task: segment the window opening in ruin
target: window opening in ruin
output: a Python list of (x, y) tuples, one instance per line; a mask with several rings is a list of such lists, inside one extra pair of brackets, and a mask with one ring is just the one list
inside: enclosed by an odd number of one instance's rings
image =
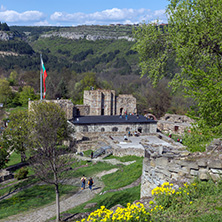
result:
[(104, 115), (105, 99), (105, 96), (102, 92), (101, 99), (101, 115)]
[(120, 108), (120, 113), (122, 116), (123, 109), (124, 108)]
[(105, 128), (101, 128), (101, 132), (105, 132)]
[(83, 126), (83, 132), (88, 132), (88, 126)]
[(113, 115), (113, 93), (111, 93), (111, 111), (110, 115)]
[(142, 127), (139, 127), (138, 130), (139, 133), (142, 133)]
[(174, 126), (174, 130), (176, 133), (179, 129), (179, 126)]
[(77, 107), (76, 114), (78, 116), (80, 116), (80, 111)]
[(118, 128), (117, 127), (113, 127), (112, 130), (113, 132), (117, 132), (118, 130)]

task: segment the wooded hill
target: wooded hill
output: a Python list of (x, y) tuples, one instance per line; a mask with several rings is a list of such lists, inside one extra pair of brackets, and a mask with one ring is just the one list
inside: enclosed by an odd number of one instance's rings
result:
[[(138, 26), (128, 25), (111, 25), (109, 26), (88, 26), (66, 27), (43, 27), (11, 26), (9, 31), (3, 32), (10, 37), (0, 41), (0, 75), (8, 78), (12, 71), (17, 73), (17, 79), (12, 83), (22, 88), (25, 85), (31, 85), (37, 94), (39, 91), (39, 82), (40, 54), (42, 54), (44, 63), (48, 74), (47, 83), (47, 94), (46, 98), (50, 99), (61, 98), (70, 98), (76, 103), (81, 103), (83, 91), (91, 86), (95, 88), (114, 89), (117, 93), (131, 93), (137, 98), (139, 110), (142, 112), (147, 108), (159, 116), (169, 109), (173, 112), (184, 112), (187, 105), (182, 105), (185, 101), (181, 100), (181, 107), (172, 100), (178, 97), (172, 96), (167, 86), (169, 76), (165, 79), (154, 89), (146, 77), (140, 78), (140, 69), (138, 65), (139, 60), (138, 53), (132, 49), (135, 42), (133, 38), (133, 30)], [(175, 73), (175, 68), (173, 64), (169, 73)]]
[[(89, 26), (67, 27), (31, 27), (13, 26), (9, 28), (13, 32), (17, 32), (21, 34), (21, 38), (14, 39), (0, 42), (0, 51), (11, 51), (24, 55), (17, 58), (2, 58), (0, 64), (2, 68), (6, 70), (13, 69), (17, 66), (25, 70), (38, 70), (39, 68), (37, 60), (39, 59), (39, 54), (42, 53), (47, 70), (57, 70), (61, 71), (62, 68), (67, 68), (73, 71), (80, 73), (88, 71), (99, 73), (102, 72), (117, 72), (122, 75), (127, 74), (138, 73), (137, 59), (136, 52), (131, 49), (134, 43), (135, 42), (122, 39), (132, 37), (132, 26)], [(31, 50), (29, 46), (33, 47)]]

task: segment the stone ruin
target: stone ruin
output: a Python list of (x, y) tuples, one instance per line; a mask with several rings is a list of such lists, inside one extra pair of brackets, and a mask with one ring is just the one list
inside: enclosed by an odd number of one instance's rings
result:
[(191, 127), (192, 126), (191, 124), (195, 121), (190, 118), (184, 115), (170, 114), (166, 114), (158, 120), (157, 127), (161, 132), (168, 133), (183, 134), (185, 130)]
[[(52, 102), (58, 104), (64, 111), (68, 120), (72, 119), (79, 116), (88, 116), (111, 115), (118, 115), (126, 113), (124, 112), (131, 113), (137, 113), (136, 104), (136, 98), (129, 94), (121, 94), (117, 97), (114, 90), (105, 90), (100, 89), (96, 90), (85, 90), (83, 98), (83, 105), (73, 104), (71, 100), (66, 99), (48, 100), (42, 100), (48, 102)], [(39, 101), (29, 101), (28, 105), (29, 109), (33, 102), (40, 102)]]
[[(188, 152), (182, 144), (178, 145), (177, 147), (172, 144), (171, 148), (162, 146), (156, 147), (151, 146), (146, 148), (145, 153), (145, 157), (143, 163), (143, 169), (141, 183), (141, 198), (151, 197), (151, 190), (165, 182), (173, 183), (176, 186), (181, 186), (183, 183), (190, 182), (196, 178), (205, 181), (212, 179), (214, 181), (221, 179), (222, 173), (222, 139), (214, 139), (212, 143), (206, 148), (206, 152), (198, 152), (192, 153)], [(167, 137), (162, 135), (164, 137), (163, 139), (170, 141), (171, 139)]]
[(118, 115), (122, 114), (123, 115), (126, 111), (129, 115), (129, 113), (137, 113), (136, 106), (136, 98), (134, 97), (130, 94), (121, 94), (118, 96), (115, 95), (115, 91), (113, 90), (105, 90), (100, 89), (96, 90), (85, 90), (84, 93), (83, 102), (85, 106), (89, 106), (90, 107), (90, 111), (89, 115)]

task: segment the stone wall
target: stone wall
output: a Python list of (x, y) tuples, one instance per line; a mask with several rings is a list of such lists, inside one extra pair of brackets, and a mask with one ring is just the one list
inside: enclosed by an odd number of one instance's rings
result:
[(122, 149), (124, 148), (118, 149), (113, 149), (113, 155), (116, 156), (122, 157), (125, 156), (130, 155), (134, 156), (143, 157), (144, 155), (144, 150), (142, 149), (136, 149), (132, 147), (133, 148), (128, 147), (130, 148)]
[[(70, 100), (66, 99), (63, 99), (59, 100), (43, 100), (43, 102), (52, 102), (58, 104), (64, 111), (66, 115), (66, 118), (69, 119), (73, 119), (73, 113), (74, 105)], [(40, 100), (35, 100), (37, 101), (29, 101), (28, 106), (29, 110), (30, 108), (32, 103), (40, 102)]]
[(116, 99), (116, 111), (117, 113), (115, 114), (119, 115), (120, 113), (123, 114), (126, 112), (129, 114), (130, 113), (137, 113), (136, 104), (136, 98), (129, 94), (130, 95), (124, 94), (119, 95)]
[(183, 148), (182, 146), (177, 149), (170, 147), (150, 147), (145, 150), (145, 157), (143, 163), (143, 169), (141, 183), (141, 197), (147, 197), (151, 196), (151, 190), (165, 182), (171, 182), (176, 185), (180, 185), (185, 182), (190, 182), (196, 178), (198, 178), (201, 180), (207, 180), (211, 179), (214, 181), (221, 178), (222, 174), (222, 140), (215, 140), (213, 143), (214, 145), (209, 146), (208, 151), (203, 153), (190, 153)]
[(156, 123), (122, 123), (120, 124), (116, 123), (115, 125), (111, 124), (103, 123), (105, 124), (95, 124), (81, 125), (75, 124), (76, 133), (77, 132), (99, 132), (123, 132), (125, 133), (129, 131), (129, 128), (132, 132), (135, 131), (142, 131), (142, 133), (156, 133)]
[(173, 133), (180, 134), (184, 133), (184, 131), (189, 129), (194, 121), (190, 118), (184, 115), (168, 114), (166, 114), (162, 117), (161, 117), (157, 124), (157, 128), (162, 132), (167, 133)]
[(110, 133), (106, 132), (107, 133), (86, 133), (83, 135), (82, 133), (82, 136), (78, 135), (77, 150), (78, 152), (82, 152), (87, 150), (91, 150), (95, 151), (96, 150), (102, 146), (111, 146), (112, 148), (111, 150), (114, 156), (118, 156), (122, 157), (123, 156), (130, 155), (142, 157), (144, 156), (144, 148), (138, 149), (138, 148), (130, 147), (126, 148), (122, 148), (119, 146), (119, 142), (113, 139), (112, 138), (112, 137), (117, 136), (122, 136), (122, 138), (125, 134), (126, 133), (113, 132), (110, 138)]
[(117, 98), (115, 95), (115, 91), (113, 90), (105, 90), (97, 89), (99, 90), (94, 90), (84, 91), (84, 105), (86, 105), (90, 106), (90, 114), (88, 115), (119, 115), (120, 113), (124, 114), (125, 112), (130, 113), (137, 113), (136, 106), (136, 98), (131, 95), (123, 94), (125, 95), (119, 95)]
[(115, 113), (115, 91), (113, 90), (105, 90), (97, 89), (99, 90), (94, 90), (84, 91), (84, 95), (83, 99), (84, 101), (84, 105), (86, 105), (90, 106), (90, 115), (114, 115)]
[(14, 174), (13, 176), (12, 172), (10, 172), (4, 169), (3, 168), (0, 172), (0, 183), (7, 180), (14, 178)]
[(74, 117), (82, 115), (80, 116), (88, 116), (90, 113), (90, 106), (88, 105), (76, 105), (75, 104), (73, 113)]

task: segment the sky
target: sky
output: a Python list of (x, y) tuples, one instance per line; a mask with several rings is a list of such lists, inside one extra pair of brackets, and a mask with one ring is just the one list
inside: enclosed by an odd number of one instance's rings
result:
[(162, 23), (167, 23), (166, 17), (164, 13), (169, 1), (167, 0), (83, 0), (85, 1), (77, 0), (37, 0), (0, 0), (0, 22), (6, 22), (9, 26), (13, 25), (24, 26), (67, 26), (90, 25), (128, 24), (136, 24), (144, 22), (152, 22), (158, 20)]

